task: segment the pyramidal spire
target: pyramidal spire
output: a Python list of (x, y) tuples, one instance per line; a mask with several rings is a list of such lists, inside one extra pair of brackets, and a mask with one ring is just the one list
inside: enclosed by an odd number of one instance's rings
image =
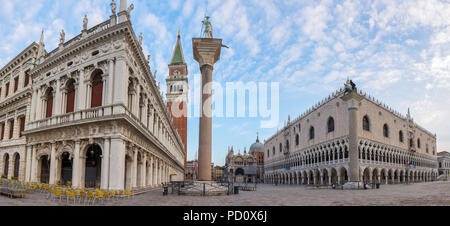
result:
[(179, 64), (185, 64), (184, 56), (181, 41), (181, 37), (179, 29), (178, 31), (178, 35), (177, 40), (172, 56), (171, 60), (170, 65)]
[(38, 60), (43, 56), (45, 51), (44, 36), (44, 29), (42, 29), (39, 45), (38, 53), (36, 59)]

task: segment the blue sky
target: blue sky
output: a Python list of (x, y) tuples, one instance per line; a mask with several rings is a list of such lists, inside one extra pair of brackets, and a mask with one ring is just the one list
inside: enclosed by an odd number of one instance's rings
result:
[[(406, 113), (409, 106), (416, 122), (438, 136), (438, 151), (450, 151), (450, 1), (436, 0), (382, 1), (359, 1), (239, 0), (169, 0), (130, 0), (135, 6), (132, 16), (132, 22), (136, 33), (144, 32), (144, 51), (152, 55), (151, 68), (158, 71), (157, 80), (164, 84), (168, 71), (167, 67), (176, 39), (177, 28), (181, 30), (183, 47), (191, 79), (199, 74), (198, 64), (193, 60), (191, 39), (200, 35), (201, 23), (206, 11), (211, 16), (215, 35), (232, 48), (223, 50), (221, 59), (215, 66), (214, 80), (222, 84), (239, 81), (276, 82), (280, 84), (280, 128), (289, 115), (294, 118), (341, 86), (350, 76), (360, 88), (400, 112)], [(33, 41), (39, 42), (41, 28), (45, 28), (45, 43), (47, 51), (54, 49), (59, 42), (59, 31), (64, 27), (67, 40), (81, 32), (84, 13), (88, 15), (90, 27), (110, 18), (110, 0), (36, 0), (30, 1), (0, 0), (1, 19), (0, 24), (0, 67), (4, 65)], [(250, 146), (255, 141), (257, 130), (262, 140), (274, 134), (278, 128), (260, 129), (260, 118), (213, 118), (213, 162), (223, 165), (227, 147), (233, 145), (235, 150)], [(198, 145), (198, 118), (189, 118), (188, 123), (188, 159), (194, 159)]]

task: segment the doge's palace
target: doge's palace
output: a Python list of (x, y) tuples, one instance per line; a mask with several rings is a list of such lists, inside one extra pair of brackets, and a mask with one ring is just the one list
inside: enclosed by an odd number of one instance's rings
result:
[(410, 113), (404, 116), (366, 93), (346, 87), (335, 92), (312, 107), (293, 121), (289, 119), (283, 128), (265, 141), (264, 146), (265, 183), (333, 185), (351, 183), (370, 183), (391, 184), (432, 181), (437, 179), (438, 169), (436, 146), (436, 135), (415, 123)]
[[(129, 17), (135, 5), (127, 6), (127, 0), (121, 0), (119, 10), (116, 16), (116, 3), (112, 1), (110, 19), (89, 29), (87, 16), (83, 20), (83, 27), (81, 33), (66, 42), (64, 29), (61, 31), (59, 47), (50, 52), (45, 51), (42, 35), (40, 44), (34, 43), (1, 70), (0, 120), (3, 139), (0, 144), (2, 173), (7, 172), (9, 178), (17, 176), (21, 180), (28, 182), (71, 184), (75, 187), (99, 187), (103, 189), (132, 189), (158, 186), (171, 181), (184, 179), (184, 145), (173, 125), (173, 121), (162, 98), (161, 92), (142, 49), (142, 36), (136, 37)], [(16, 75), (19, 88), (15, 88)], [(18, 163), (18, 175), (14, 170)]]

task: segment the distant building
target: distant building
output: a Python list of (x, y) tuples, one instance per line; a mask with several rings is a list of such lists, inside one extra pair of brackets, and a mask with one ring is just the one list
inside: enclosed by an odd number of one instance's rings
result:
[(265, 183), (302, 184), (344, 184), (348, 182), (379, 182), (383, 184), (391, 184), (411, 182), (431, 181), (436, 179), (438, 172), (438, 166), (436, 148), (436, 135), (432, 133), (415, 123), (409, 112), (404, 116), (372, 97), (362, 92), (350, 87), (346, 83), (346, 89), (340, 89), (292, 121), (289, 119), (285, 126), (264, 142), (265, 157)]
[(198, 160), (194, 160), (192, 161), (187, 161), (185, 171), (185, 180), (188, 181), (193, 181), (197, 180), (198, 174)]
[(444, 152), (440, 152), (436, 155), (438, 155), (438, 160), (439, 166), (438, 171), (440, 176), (442, 175), (446, 175), (446, 180), (450, 175), (450, 153), (445, 151)]
[(214, 180), (217, 181), (222, 181), (224, 178), (224, 171), (226, 170), (225, 166), (215, 166), (214, 169)]
[(244, 154), (242, 155), (239, 150), (238, 154), (234, 156), (234, 147), (229, 148), (225, 166), (226, 168), (226, 177), (229, 179), (227, 180), (236, 183), (252, 183), (256, 182), (257, 167), (256, 158), (255, 156), (249, 153), (247, 154), (246, 148), (244, 148)]
[(257, 141), (250, 146), (249, 154), (256, 157), (256, 166), (257, 164), (256, 171), (256, 181), (259, 182), (263, 183), (264, 181), (264, 144), (260, 143), (258, 135), (256, 140)]

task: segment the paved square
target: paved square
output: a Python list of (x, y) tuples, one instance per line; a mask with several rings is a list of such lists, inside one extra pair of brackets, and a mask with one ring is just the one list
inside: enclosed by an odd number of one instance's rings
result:
[[(156, 189), (145, 194), (139, 195), (131, 199), (107, 201), (97, 205), (120, 206), (324, 206), (379, 205), (387, 205), (391, 206), (402, 205), (450, 205), (450, 182), (429, 182), (406, 185), (401, 184), (393, 185), (384, 185), (380, 189), (366, 190), (356, 190), (306, 189), (304, 186), (288, 185), (275, 186), (271, 185), (259, 185), (257, 192), (249, 192), (241, 191), (239, 195), (207, 197), (191, 196), (180, 196), (176, 195), (162, 196), (162, 189)], [(28, 195), (23, 199), (10, 199), (4, 196), (0, 196), (0, 205), (5, 206), (42, 205), (61, 206), (68, 205), (64, 200), (63, 202), (46, 200), (46, 194), (40, 193), (33, 193)]]

